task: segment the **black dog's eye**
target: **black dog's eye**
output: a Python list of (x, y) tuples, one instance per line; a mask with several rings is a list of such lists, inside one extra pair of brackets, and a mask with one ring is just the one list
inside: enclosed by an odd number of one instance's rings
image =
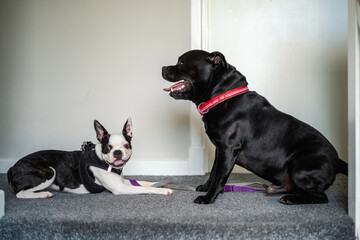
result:
[(124, 147), (125, 149), (129, 149), (130, 148), (129, 144), (125, 144)]
[(183, 62), (179, 60), (178, 63), (178, 65), (183, 65), (184, 63)]

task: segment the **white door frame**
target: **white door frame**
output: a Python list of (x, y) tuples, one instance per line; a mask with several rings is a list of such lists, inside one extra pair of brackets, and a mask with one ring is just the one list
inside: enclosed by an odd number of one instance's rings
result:
[(360, 36), (360, 0), (349, 0), (348, 3), (348, 142), (349, 182), (348, 195), (349, 215), (354, 219), (356, 235), (359, 239), (360, 233), (360, 59)]
[[(190, 175), (198, 174), (202, 175), (206, 173), (208, 168), (208, 160), (207, 153), (205, 145), (205, 136), (203, 124), (201, 118), (194, 105), (192, 103), (190, 106), (190, 115), (189, 119), (190, 123), (190, 141), (188, 173)], [(208, 45), (207, 24), (208, 20), (207, 5), (207, 0), (191, 0), (191, 49), (197, 49), (208, 50)]]

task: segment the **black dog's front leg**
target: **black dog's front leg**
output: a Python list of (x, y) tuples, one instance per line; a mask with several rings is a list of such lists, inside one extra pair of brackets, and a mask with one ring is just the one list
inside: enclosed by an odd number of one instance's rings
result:
[(199, 185), (196, 189), (196, 191), (203, 192), (207, 192), (210, 188), (212, 181), (213, 180), (216, 173), (215, 172), (216, 167), (218, 162), (217, 157), (217, 149), (215, 153), (215, 158), (212, 169), (210, 173), (210, 175), (208, 179), (205, 184), (201, 185)]
[(206, 195), (197, 197), (194, 201), (194, 203), (203, 204), (207, 204), (214, 203), (218, 195), (224, 191), (224, 186), (235, 164), (235, 158), (230, 149), (227, 149), (223, 151), (217, 149), (216, 154), (216, 164), (214, 164), (211, 174), (212, 173), (208, 181), (211, 181), (211, 184), (209, 190)]

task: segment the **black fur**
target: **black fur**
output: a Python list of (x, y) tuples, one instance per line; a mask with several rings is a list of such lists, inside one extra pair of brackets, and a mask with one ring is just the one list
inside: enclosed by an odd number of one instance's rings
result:
[[(235, 164), (240, 165), (274, 184), (267, 189), (267, 194), (282, 193), (291, 193), (280, 199), (280, 203), (291, 204), (324, 203), (328, 201), (324, 192), (333, 182), (337, 173), (347, 174), (347, 164), (339, 159), (337, 152), (328, 140), (317, 130), (305, 123), (293, 117), (278, 110), (263, 97), (255, 92), (251, 91), (232, 98), (216, 106), (203, 116), (203, 120), (206, 132), (212, 142), (216, 147), (216, 155), (213, 167), (208, 181), (203, 185), (198, 186), (197, 191), (206, 191), (207, 195), (196, 198), (195, 203), (206, 204), (214, 202), (219, 193), (223, 192), (224, 186)], [(185, 88), (181, 90), (170, 92), (170, 96), (176, 99), (190, 100), (198, 105), (228, 91), (248, 84), (245, 77), (226, 61), (225, 57), (219, 52), (210, 53), (198, 50), (194, 50), (181, 55), (176, 65), (163, 67), (162, 72), (163, 78), (171, 82), (185, 80)]]
[(16, 193), (20, 191), (32, 188), (52, 178), (54, 174), (53, 170), (48, 167), (54, 168), (57, 172), (54, 183), (59, 186), (61, 190), (65, 187), (73, 189), (77, 188), (82, 182), (79, 173), (79, 161), (82, 151), (76, 151), (70, 152), (55, 150), (45, 150), (43, 151), (35, 152), (20, 159), (14, 166), (9, 169), (7, 174), (9, 183), (15, 192)]

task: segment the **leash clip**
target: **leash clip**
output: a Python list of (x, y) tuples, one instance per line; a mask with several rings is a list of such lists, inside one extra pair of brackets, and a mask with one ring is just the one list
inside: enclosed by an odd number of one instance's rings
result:
[(233, 192), (234, 190), (233, 189), (234, 185), (225, 185), (224, 188), (224, 192)]

